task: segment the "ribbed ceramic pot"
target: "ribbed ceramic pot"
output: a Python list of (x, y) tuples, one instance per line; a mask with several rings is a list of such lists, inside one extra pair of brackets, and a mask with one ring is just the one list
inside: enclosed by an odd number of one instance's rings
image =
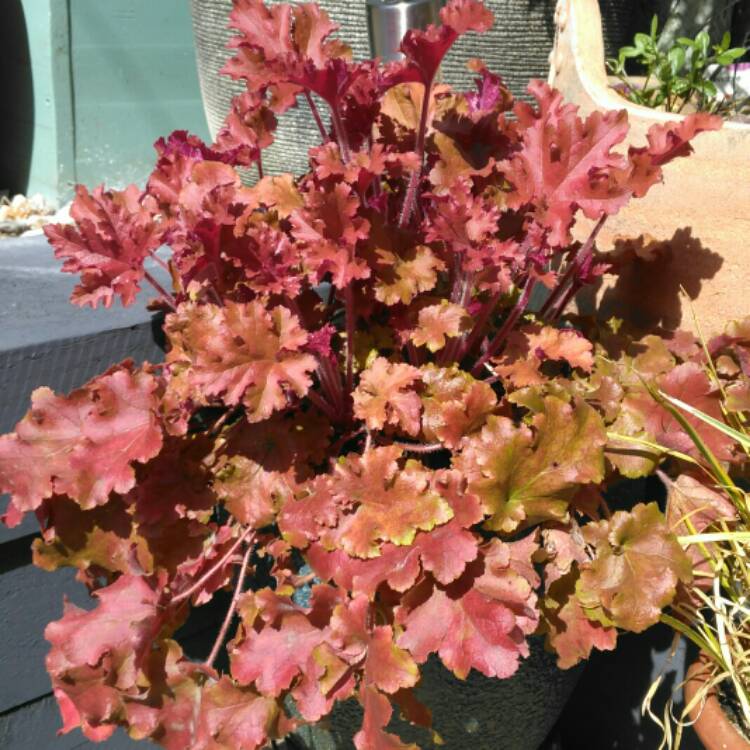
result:
[[(554, 39), (554, 0), (484, 0), (495, 15), (495, 26), (486, 34), (469, 34), (457, 43), (441, 68), (444, 82), (465, 89), (471, 88), (473, 75), (465, 68), (466, 60), (480, 56), (490, 69), (501, 74), (515, 95), (521, 97), (530, 78), (547, 78), (548, 58)], [(225, 48), (230, 35), (227, 25), (232, 0), (191, 0), (199, 77), (209, 128), (214, 135), (225, 118), (232, 95), (242, 89), (242, 85), (218, 73), (232, 52)], [(305, 106), (284, 114), (274, 143), (264, 154), (264, 169), (271, 173), (304, 171), (307, 166), (307, 149), (311, 145), (310, 134), (317, 132), (313, 120)], [(318, 0), (318, 4), (341, 26), (339, 36), (352, 46), (356, 60), (370, 57), (365, 0)], [(630, 0), (601, 0), (608, 50), (613, 52), (627, 40), (631, 21)]]
[[(447, 670), (437, 658), (433, 657), (421, 668), (422, 678), (416, 689), (417, 696), (432, 712), (434, 729), (444, 741), (439, 750), (537, 750), (553, 727), (580, 676), (582, 667), (562, 671), (556, 667), (554, 656), (544, 650), (542, 638), (530, 638), (530, 657), (523, 661), (517, 673), (509, 679), (491, 679), (473, 671), (464, 682)], [(350, 700), (340, 705), (326, 721), (316, 726), (303, 728), (294, 737), (294, 746), (310, 750), (354, 750), (352, 738), (361, 726), (362, 711), (357, 702)], [(423, 749), (435, 747), (428, 731), (410, 725), (399, 719), (396, 710), (389, 729), (407, 742), (413, 742)]]

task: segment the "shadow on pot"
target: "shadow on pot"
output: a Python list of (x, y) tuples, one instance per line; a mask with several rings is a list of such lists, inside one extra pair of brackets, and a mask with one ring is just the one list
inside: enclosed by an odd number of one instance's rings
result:
[(713, 278), (723, 266), (723, 257), (704, 246), (693, 234), (690, 226), (676, 230), (671, 239), (660, 241), (646, 235), (633, 239), (619, 238), (615, 240), (613, 249), (604, 259), (612, 265), (612, 269), (599, 284), (588, 289), (577, 298), (578, 308), (583, 312), (594, 309), (594, 299), (600, 299), (597, 309), (599, 318), (605, 320), (614, 317), (627, 320), (638, 328), (653, 330), (656, 326), (671, 330), (690, 324), (689, 315), (681, 300), (681, 289), (685, 290), (692, 301), (698, 297), (705, 282)]

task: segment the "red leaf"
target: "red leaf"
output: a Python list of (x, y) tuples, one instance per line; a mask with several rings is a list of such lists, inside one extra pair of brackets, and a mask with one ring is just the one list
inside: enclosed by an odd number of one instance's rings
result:
[(353, 737), (356, 750), (418, 750), (415, 744), (406, 745), (395, 735), (384, 731), (390, 720), (392, 713), (392, 708), (388, 698), (371, 686), (362, 686), (360, 693), (360, 702), (364, 709), (364, 714), (362, 727)]
[(353, 249), (358, 241), (366, 238), (369, 233), (369, 222), (358, 215), (360, 201), (350, 186), (339, 182), (332, 191), (313, 190), (304, 194), (305, 207), (291, 213), (292, 234), (301, 244), (307, 266), (314, 281), (321, 281), (328, 274), (332, 275), (332, 283), (341, 290), (355, 280), (367, 278), (371, 272), (363, 259), (355, 256)]
[(465, 678), (472, 667), (489, 677), (508, 677), (517, 670), (519, 657), (529, 654), (524, 637), (536, 628), (538, 618), (534, 590), (538, 580), (530, 564), (530, 557), (533, 547), (522, 542), (509, 545), (496, 539), (480, 560), (469, 566), (461, 578), (449, 586), (423, 584), (409, 592), (402, 600), (397, 617), (406, 630), (397, 643), (410, 651), (418, 663), (423, 663), (430, 653), (438, 653), (444, 664), (460, 678)]
[(277, 123), (276, 117), (265, 102), (265, 98), (253, 91), (246, 91), (232, 99), (232, 108), (216, 138), (215, 149), (234, 164), (249, 166), (260, 158), (260, 151), (273, 143), (273, 136)]
[(126, 361), (66, 396), (58, 396), (46, 388), (39, 388), (32, 394), (32, 408), (16, 427), (16, 432), (0, 437), (0, 488), (11, 493), (13, 506), (20, 511), (35, 510), (44, 499), (56, 494), (67, 495), (85, 509), (106, 503), (111, 492), (127, 493), (135, 483), (134, 462), (144, 462), (154, 457), (161, 449), (162, 433), (155, 414), (157, 381), (149, 372), (135, 369), (132, 362)]
[(478, 0), (449, 0), (448, 4), (440, 10), (440, 16), (443, 25), (438, 27), (431, 25), (424, 31), (409, 29), (403, 38), (400, 49), (410, 63), (394, 77), (393, 82), (415, 80), (412, 76), (417, 73), (420, 79), (426, 86), (431, 84), (445, 55), (459, 36), (469, 31), (483, 32), (488, 30), (493, 22), (493, 14)]
[(91, 193), (83, 186), (76, 187), (76, 196), (71, 208), (71, 215), (77, 225), (48, 225), (44, 227), (45, 234), (55, 250), (55, 257), (64, 260), (62, 271), (81, 274), (80, 282), (74, 289), (71, 300), (74, 304), (95, 307), (101, 302), (106, 307), (110, 307), (115, 297), (119, 296), (124, 306), (132, 304), (140, 289), (139, 284), (144, 276), (143, 264), (146, 257), (160, 245), (161, 233), (152, 213), (140, 203), (141, 192), (134, 184), (122, 191), (105, 191), (102, 185)]
[(324, 632), (312, 624), (302, 608), (297, 607), (287, 598), (278, 596), (267, 588), (255, 594), (245, 594), (239, 608), (243, 621), (242, 629), (229, 647), (232, 676), (242, 685), (254, 684), (262, 695), (277, 697), (284, 690), (290, 687), (294, 678), (303, 671), (314, 649), (323, 642)]
[(479, 0), (451, 0), (440, 10), (440, 17), (443, 24), (450, 26), (459, 34), (463, 34), (469, 31), (486, 32), (492, 27), (494, 20), (492, 12)]
[(561, 94), (542, 82), (534, 81), (527, 89), (537, 100), (539, 109), (535, 111), (528, 104), (518, 103), (514, 109), (523, 129), (523, 148), (509, 161), (507, 177), (516, 189), (509, 194), (508, 203), (513, 209), (531, 203), (536, 220), (550, 232), (549, 243), (555, 246), (568, 245), (575, 211), (580, 208), (586, 216), (592, 219), (617, 212), (630, 198), (628, 187), (615, 183), (614, 170), (625, 168), (625, 158), (611, 150), (624, 139), (628, 130), (626, 111), (594, 112), (584, 121), (576, 116), (577, 108), (563, 103)]
[(158, 607), (159, 595), (141, 578), (124, 574), (113, 584), (94, 593), (100, 601), (93, 611), (85, 611), (66, 602), (63, 618), (47, 625), (44, 636), (52, 645), (46, 663), (64, 720), (63, 732), (67, 732), (79, 722), (90, 739), (99, 740), (110, 735), (112, 728), (102, 725), (116, 719), (123, 695), (139, 695), (143, 669), (150, 655), (153, 643), (164, 624), (165, 612)]
[(721, 116), (704, 113), (692, 113), (679, 123), (653, 124), (647, 134), (648, 147), (630, 147), (628, 153), (630, 163), (628, 181), (634, 196), (639, 197), (645, 195), (652, 185), (661, 180), (662, 174), (661, 167), (675, 158), (688, 156), (693, 150), (689, 142), (699, 133), (719, 129), (722, 125)]
[(547, 635), (547, 645), (557, 653), (557, 664), (562, 669), (566, 669), (589, 657), (593, 649), (611, 651), (616, 647), (617, 631), (615, 627), (607, 626), (591, 620), (575, 594), (575, 585), (578, 575), (573, 573), (555, 581), (545, 594), (543, 611), (544, 621), (544, 629)]

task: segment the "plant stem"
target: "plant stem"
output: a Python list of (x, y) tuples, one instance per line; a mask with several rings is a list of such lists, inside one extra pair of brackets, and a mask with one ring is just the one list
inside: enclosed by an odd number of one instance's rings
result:
[(446, 449), (442, 443), (422, 444), (414, 444), (395, 441), (391, 444), (408, 452), (410, 452), (423, 454), (435, 452)]
[(573, 280), (580, 269), (592, 254), (595, 241), (607, 217), (606, 213), (600, 217), (590, 234), (575, 256), (569, 263), (563, 276), (545, 302), (540, 311), (540, 316), (544, 317), (558, 305), (560, 298), (564, 296), (567, 290), (568, 284)]
[(405, 227), (411, 216), (416, 200), (416, 195), (422, 173), (428, 113), (431, 95), (432, 79), (425, 83), (425, 89), (416, 142), (416, 152), (418, 156), (418, 166), (410, 176), (398, 224), (399, 228)]
[(323, 142), (327, 142), (329, 139), (328, 133), (326, 131), (317, 107), (308, 89), (304, 89), (304, 94), (310, 108), (312, 115), (321, 135)]
[(514, 327), (525, 311), (529, 299), (532, 291), (535, 284), (530, 274), (525, 282), (520, 295), (517, 301), (500, 329), (492, 340), (484, 353), (477, 362), (471, 372), (474, 377), (478, 377), (481, 373), (483, 367), (486, 362), (498, 353), (501, 347)]
[(262, 180), (264, 177), (264, 171), (262, 161), (262, 151), (259, 150), (257, 162), (257, 167), (259, 180)]
[(310, 389), (306, 394), (312, 403), (334, 422), (338, 422), (338, 416), (334, 407), (330, 403), (314, 390)]
[(159, 257), (155, 250), (150, 250), (149, 253), (152, 259), (156, 262), (165, 270), (169, 273), (170, 271), (169, 265), (160, 258)]
[(345, 315), (347, 342), (346, 351), (346, 387), (349, 394), (353, 391), (353, 367), (354, 345), (355, 321), (355, 308), (352, 284), (351, 283), (345, 287)]
[(351, 157), (349, 145), (345, 130), (339, 114), (335, 107), (331, 107), (332, 121), (341, 152), (342, 161), (346, 164), (349, 162)]
[(239, 547), (253, 532), (253, 528), (247, 528), (235, 542), (226, 554), (190, 587), (176, 596), (171, 600), (171, 604), (174, 605), (188, 598), (201, 589), (206, 582), (222, 567), (226, 564), (226, 563)]
[(253, 549), (253, 545), (248, 545), (243, 558), (234, 593), (224, 620), (210, 653), (204, 664), (208, 667), (212, 666), (223, 643), (232, 620), (240, 597), (242, 593), (251, 554)]
[(407, 341), (405, 346), (406, 346), (407, 357), (409, 361), (413, 366), (418, 367), (421, 365), (421, 359), (419, 351), (412, 341)]
[(172, 295), (164, 289), (161, 285), (149, 272), (144, 270), (144, 277), (155, 289), (164, 303), (168, 305), (172, 310), (176, 310), (176, 304)]
[(461, 362), (471, 351), (481, 338), (485, 330), (490, 317), (496, 307), (502, 296), (502, 293), (497, 293), (484, 305), (468, 337), (459, 349), (456, 356), (456, 361)]

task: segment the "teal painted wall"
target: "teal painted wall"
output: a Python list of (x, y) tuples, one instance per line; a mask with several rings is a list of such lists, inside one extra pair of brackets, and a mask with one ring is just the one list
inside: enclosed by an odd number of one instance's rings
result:
[(153, 141), (175, 129), (186, 129), (208, 139), (208, 133), (200, 97), (188, 0), (70, 0), (70, 37), (76, 177), (79, 182), (90, 184), (105, 180), (116, 186), (143, 181), (153, 166)]
[(0, 66), (14, 96), (4, 97), (0, 107), (0, 189), (30, 193), (38, 192), (62, 202), (68, 199), (76, 182), (92, 185), (104, 182), (114, 187), (144, 181), (153, 165), (153, 141), (175, 129), (186, 129), (208, 139), (198, 83), (188, 0), (1, 0), (0, 5)]

